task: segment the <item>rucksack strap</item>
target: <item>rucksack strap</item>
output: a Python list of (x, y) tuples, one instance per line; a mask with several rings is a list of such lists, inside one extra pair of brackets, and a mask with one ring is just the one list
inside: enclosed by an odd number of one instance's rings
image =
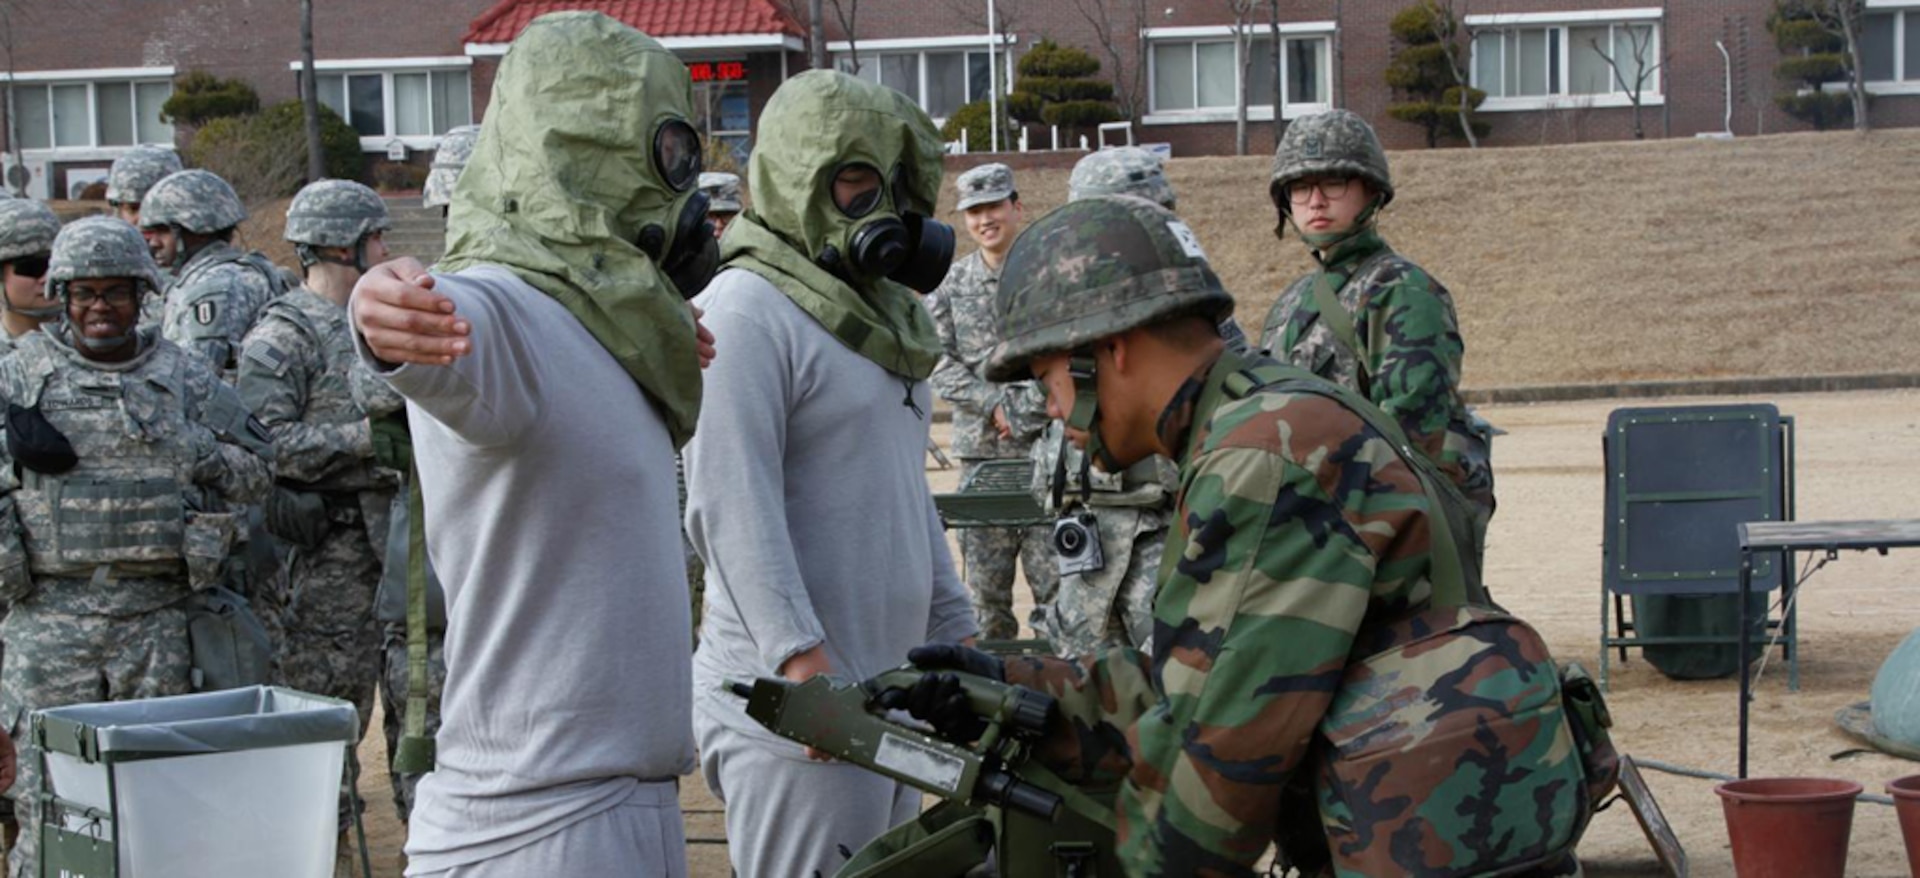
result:
[(1244, 362), (1223, 384), (1224, 391), (1234, 399), (1241, 399), (1263, 390), (1313, 394), (1331, 398), (1341, 403), (1387, 440), (1420, 481), (1428, 502), (1431, 543), (1430, 577), (1434, 591), (1433, 602), (1438, 606), (1489, 606), (1483, 587), (1469, 581), (1450, 519), (1450, 510), (1466, 510), (1466, 500), (1424, 455), (1412, 446), (1400, 426), (1376, 406), (1352, 390), (1314, 377), (1302, 370), (1263, 357)]
[(409, 541), (407, 559), (407, 628), (408, 690), (403, 732), (393, 758), (394, 771), (402, 773), (423, 773), (433, 770), (436, 759), (434, 739), (426, 734), (429, 681), (429, 653), (425, 522), (423, 497), (417, 467), (410, 468), (408, 481)]
[(1359, 337), (1351, 315), (1339, 301), (1328, 272), (1323, 269), (1315, 273), (1312, 283), (1315, 304), (1320, 316), (1334, 336), (1336, 342), (1346, 348), (1356, 361), (1358, 381), (1362, 395), (1370, 397), (1371, 375), (1368, 350)]

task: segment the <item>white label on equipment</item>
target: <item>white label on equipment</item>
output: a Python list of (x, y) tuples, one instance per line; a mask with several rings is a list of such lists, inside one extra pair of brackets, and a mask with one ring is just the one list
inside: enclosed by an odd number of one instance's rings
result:
[(884, 734), (874, 762), (879, 766), (950, 793), (957, 792), (965, 768), (963, 760), (889, 732)]
[(1176, 221), (1168, 221), (1168, 227), (1178, 240), (1186, 254), (1190, 257), (1205, 260), (1206, 256), (1194, 232), (1184, 222)]

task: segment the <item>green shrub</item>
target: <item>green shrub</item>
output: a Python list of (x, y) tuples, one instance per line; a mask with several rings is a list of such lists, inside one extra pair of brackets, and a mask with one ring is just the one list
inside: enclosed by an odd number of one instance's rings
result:
[(1069, 130), (1090, 129), (1104, 123), (1117, 121), (1121, 118), (1118, 110), (1111, 102), (1091, 100), (1056, 102), (1045, 107), (1042, 112), (1042, 122)]
[[(190, 164), (210, 170), (227, 180), (245, 202), (252, 205), (295, 193), (306, 180), (306, 142), (304, 117), (300, 101), (285, 101), (254, 115), (214, 118), (199, 130), (186, 152)], [(357, 133), (329, 108), (320, 109), (326, 176), (342, 179), (358, 179), (365, 165)]]
[(1778, 0), (1766, 23), (1782, 55), (1774, 71), (1783, 89), (1775, 95), (1775, 102), (1786, 113), (1821, 130), (1844, 127), (1853, 122), (1853, 108), (1850, 96), (1842, 92), (1828, 92), (1823, 89), (1829, 84), (1846, 83), (1851, 79), (1851, 63), (1836, 13), (1825, 4), (1799, 0)]
[(1015, 68), (1021, 77), (1036, 77), (1066, 79), (1076, 79), (1094, 76), (1099, 72), (1101, 65), (1097, 59), (1085, 50), (1070, 46), (1061, 46), (1051, 40), (1042, 40), (1020, 59)]
[(170, 124), (196, 129), (215, 119), (249, 115), (259, 111), (259, 97), (250, 85), (239, 79), (220, 79), (205, 71), (196, 70), (185, 73), (176, 80), (172, 93), (160, 110), (162, 119)]
[(968, 103), (955, 110), (942, 127), (941, 134), (947, 142), (960, 142), (963, 131), (970, 151), (985, 151), (989, 149), (992, 130), (991, 109), (988, 101), (982, 100)]
[[(1467, 125), (1463, 128), (1457, 109), (1461, 87), (1447, 58), (1450, 48), (1457, 58), (1464, 58), (1466, 49), (1459, 45), (1457, 24), (1448, 11), (1423, 0), (1396, 13), (1389, 26), (1400, 46), (1384, 72), (1384, 80), (1396, 91), (1398, 100), (1387, 108), (1390, 118), (1423, 128), (1428, 148), (1436, 147), (1443, 137), (1465, 139), (1468, 130), (1481, 137), (1490, 132), (1490, 124), (1476, 118), (1470, 108)], [(1487, 95), (1480, 90), (1469, 90), (1469, 108), (1479, 107)]]
[(1112, 102), (1114, 89), (1111, 82), (1098, 78), (1100, 62), (1086, 51), (1072, 47), (1063, 47), (1050, 40), (1042, 40), (1017, 63), (1019, 74), (1008, 102), (1010, 117), (1023, 124), (1058, 125), (1067, 141), (1099, 124), (1124, 118)]

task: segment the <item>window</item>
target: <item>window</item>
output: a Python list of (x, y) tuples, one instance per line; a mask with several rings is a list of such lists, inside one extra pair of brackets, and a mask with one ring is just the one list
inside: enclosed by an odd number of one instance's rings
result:
[(944, 121), (966, 103), (987, 98), (991, 85), (991, 64), (988, 51), (963, 49), (945, 50), (859, 52), (859, 71), (855, 71), (852, 57), (842, 52), (836, 59), (836, 69), (885, 85), (911, 97), (934, 119)]
[(174, 136), (172, 126), (160, 120), (160, 108), (172, 92), (171, 80), (133, 81), (124, 80), (74, 83), (19, 83), (14, 86), (14, 99), (18, 104), (19, 137), (23, 149), (117, 147), (147, 143), (172, 144)]
[(1859, 42), (1864, 78), (1868, 83), (1920, 83), (1920, 9), (1868, 14), (1863, 18)]
[(319, 101), (345, 119), (363, 138), (436, 137), (472, 121), (470, 77), (467, 69), (328, 73), (323, 69), (315, 78)]
[(706, 141), (727, 145), (739, 167), (746, 167), (751, 147), (751, 115), (748, 88), (745, 82), (707, 82), (694, 84), (694, 125)]
[(1659, 30), (1654, 22), (1595, 22), (1575, 24), (1474, 29), (1472, 44), (1471, 78), (1474, 86), (1487, 92), (1492, 110), (1500, 107), (1494, 100), (1515, 98), (1545, 100), (1583, 96), (1627, 96), (1638, 88), (1643, 97), (1661, 93)]
[[(1241, 68), (1235, 40), (1229, 34), (1225, 39), (1155, 40), (1151, 46), (1151, 109), (1156, 114), (1192, 112), (1196, 114), (1231, 112), (1236, 106)], [(1286, 108), (1328, 105), (1329, 53), (1327, 36), (1282, 37), (1282, 86)], [(1272, 38), (1258, 35), (1249, 42), (1248, 102), (1250, 110), (1273, 107), (1274, 99), (1274, 59)]]

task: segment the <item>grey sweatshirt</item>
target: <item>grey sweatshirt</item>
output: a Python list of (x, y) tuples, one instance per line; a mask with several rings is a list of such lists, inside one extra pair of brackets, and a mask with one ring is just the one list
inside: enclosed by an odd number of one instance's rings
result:
[(703, 713), (754, 736), (768, 735), (744, 715), (744, 703), (718, 691), (722, 681), (773, 674), (790, 657), (824, 642), (834, 675), (860, 679), (904, 662), (907, 649), (930, 640), (954, 641), (978, 633), (968, 596), (956, 573), (924, 474), (931, 396), (925, 381), (909, 384), (848, 348), (764, 279), (744, 270), (727, 270), (696, 300), (717, 340), (718, 356), (708, 372), (698, 430), (684, 452), (688, 481), (687, 533), (707, 566), (705, 609), (694, 679)]
[[(691, 770), (690, 613), (678, 526), (674, 452), (664, 420), (627, 374), (560, 304), (501, 268), (481, 267), (434, 279), (472, 326), (472, 353), (447, 367), (403, 366), (385, 376), (406, 399), (425, 505), (430, 557), (444, 585), (448, 617), (445, 648), (447, 669), (436, 769), (421, 781), (407, 845), (410, 874), (443, 870), (506, 853), (617, 805), (641, 782), (670, 779)], [(360, 338), (361, 357), (377, 367)]]

